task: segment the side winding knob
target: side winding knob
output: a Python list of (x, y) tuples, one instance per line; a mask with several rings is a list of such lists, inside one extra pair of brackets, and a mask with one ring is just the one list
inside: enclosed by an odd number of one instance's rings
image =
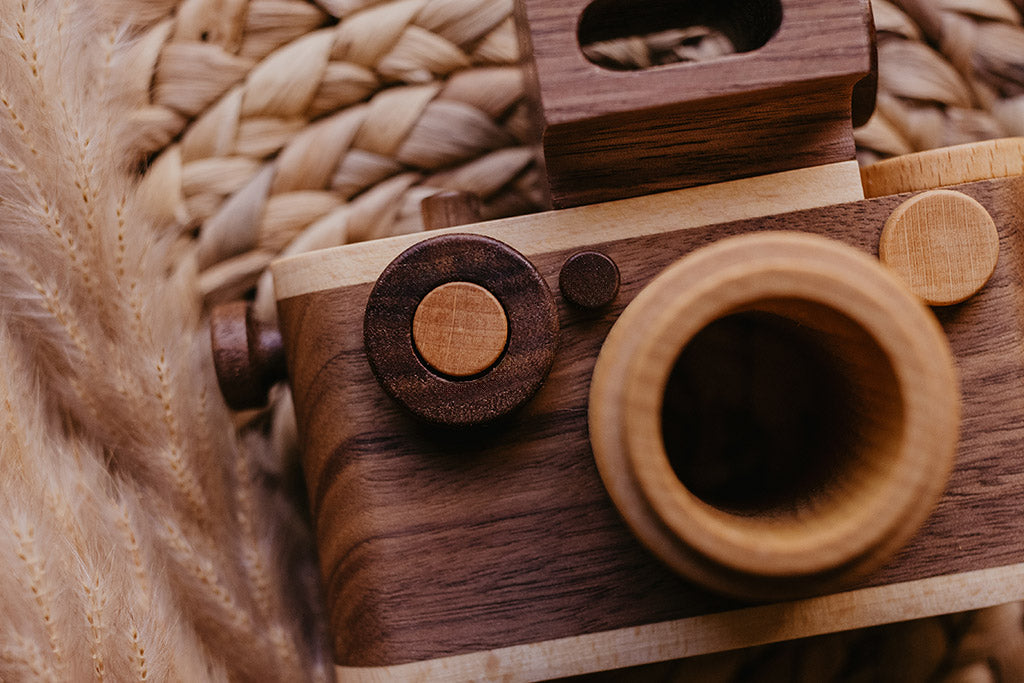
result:
[(286, 377), (286, 370), (281, 335), (276, 327), (262, 323), (256, 319), (251, 304), (240, 301), (218, 306), (211, 312), (211, 344), (218, 383), (227, 405), (234, 410), (257, 408), (266, 404), (268, 392), (273, 385)]

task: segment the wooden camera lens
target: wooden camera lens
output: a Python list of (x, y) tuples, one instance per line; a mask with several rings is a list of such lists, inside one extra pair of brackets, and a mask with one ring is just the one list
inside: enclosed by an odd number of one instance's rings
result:
[(727, 239), (683, 258), (650, 283), (622, 314), (604, 344), (592, 376), (589, 423), (596, 463), (613, 501), (638, 538), (674, 570), (713, 590), (751, 599), (787, 598), (841, 589), (883, 563), (920, 527), (943, 491), (954, 461), (959, 425), (959, 384), (946, 338), (932, 313), (874, 259), (852, 248), (821, 237), (792, 233), (764, 233)]

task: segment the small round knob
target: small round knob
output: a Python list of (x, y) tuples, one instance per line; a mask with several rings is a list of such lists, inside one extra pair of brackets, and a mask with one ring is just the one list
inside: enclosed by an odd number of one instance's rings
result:
[(245, 302), (233, 302), (215, 307), (211, 314), (211, 342), (214, 364), (219, 385), (227, 405), (234, 410), (257, 408), (266, 404), (268, 392), (272, 386), (286, 376), (284, 355), (281, 336), (276, 327), (264, 324), (256, 319), (251, 306)]
[(618, 267), (612, 259), (603, 253), (592, 251), (575, 253), (562, 266), (559, 277), (559, 286), (564, 298), (576, 306), (587, 309), (596, 309), (609, 305), (615, 298), (619, 290), (620, 278)]
[(931, 306), (942, 306), (960, 303), (980, 291), (992, 276), (998, 260), (999, 236), (994, 220), (982, 205), (966, 194), (948, 190), (937, 190), (923, 193), (908, 200), (898, 207), (888, 219), (880, 236), (879, 259), (900, 276), (915, 294)]
[(487, 370), (497, 362), (505, 347), (508, 336), (508, 321), (500, 302), (485, 288), (469, 282), (451, 282), (435, 288), (419, 303), (413, 318), (413, 341), (421, 357), (433, 369), (442, 374), (458, 378), (463, 378), (479, 374)]

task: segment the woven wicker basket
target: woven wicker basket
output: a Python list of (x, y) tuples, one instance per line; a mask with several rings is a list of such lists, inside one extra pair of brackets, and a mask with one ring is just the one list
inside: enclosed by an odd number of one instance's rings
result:
[[(150, 3), (139, 21), (143, 37), (136, 46), (139, 156), (150, 160), (145, 180), (165, 213), (189, 228), (179, 236), (180, 255), (199, 255), (199, 286), (208, 305), (255, 293), (261, 317), (274, 316), (267, 264), (278, 255), (420, 230), (419, 201), (439, 189), (467, 190), (482, 197), (486, 219), (542, 209), (542, 177), (528, 142), (529, 120), (516, 63), (517, 51), (509, 0), (164, 0)], [(887, 156), (994, 137), (1024, 135), (1024, 0), (874, 0), (880, 58), (880, 89), (876, 115), (855, 134), (862, 164)], [(1016, 604), (978, 612), (906, 623), (589, 677), (593, 680), (788, 680), (1001, 681), (1024, 680), (1024, 607)], [(634, 43), (595, 47), (607, 59), (640, 63), (661, 58), (665, 44)], [(287, 391), (276, 394), (275, 448), (293, 451), (294, 429)], [(678, 51), (679, 58), (695, 58), (718, 49), (712, 35), (690, 54)]]

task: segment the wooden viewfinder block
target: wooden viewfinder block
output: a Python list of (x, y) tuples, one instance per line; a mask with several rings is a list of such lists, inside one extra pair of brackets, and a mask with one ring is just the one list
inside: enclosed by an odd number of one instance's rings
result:
[[(517, 0), (517, 20), (528, 85), (537, 107), (552, 197), (556, 207), (568, 207), (854, 159), (850, 103), (855, 85), (872, 71), (872, 22), (868, 0), (701, 0), (690, 2), (587, 0)], [(699, 24), (712, 26), (728, 36), (740, 52), (706, 62), (670, 64), (644, 70), (612, 70), (588, 61), (580, 45), (585, 42)]]

